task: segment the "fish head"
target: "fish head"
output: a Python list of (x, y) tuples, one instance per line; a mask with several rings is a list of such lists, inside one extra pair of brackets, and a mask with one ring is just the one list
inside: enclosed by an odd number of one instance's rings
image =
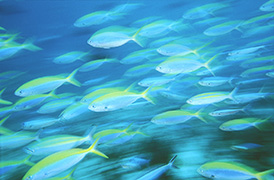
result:
[(197, 169), (197, 172), (201, 175), (208, 178), (213, 179), (217, 179), (216, 174), (215, 174), (212, 172), (208, 170), (203, 168), (204, 167), (201, 167)]
[(233, 131), (233, 129), (231, 127), (224, 124), (223, 124), (221, 125), (220, 125), (219, 129), (220, 129), (224, 131)]
[(20, 88), (16, 90), (14, 94), (17, 96), (22, 97), (29, 96), (30, 94), (26, 92), (28, 91), (25, 90)]
[(165, 73), (172, 73), (171, 69), (165, 66), (160, 64), (161, 65), (159, 65), (155, 68), (158, 72)]
[(211, 83), (209, 82), (203, 81), (199, 81), (198, 83), (203, 86), (211, 86)]
[(75, 27), (87, 27), (88, 25), (86, 21), (82, 20), (77, 20), (74, 24)]
[(34, 179), (33, 176), (29, 176), (25, 178), (22, 179), (25, 180), (33, 180)]
[(186, 101), (189, 105), (190, 104), (194, 105), (194, 100), (193, 102), (192, 98), (191, 98)]

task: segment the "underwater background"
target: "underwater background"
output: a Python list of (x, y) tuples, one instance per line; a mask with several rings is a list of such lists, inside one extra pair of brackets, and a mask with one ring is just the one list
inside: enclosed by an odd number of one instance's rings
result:
[[(233, 170), (250, 173), (250, 177), (238, 177), (230, 173), (227, 167), (219, 167), (228, 179), (258, 179), (264, 176), (265, 180), (273, 180), (274, 158), (274, 127), (273, 123), (274, 103), (274, 63), (274, 2), (262, 0), (209, 0), (205, 1), (177, 0), (142, 0), (138, 1), (124, 0), (78, 0), (1, 0), (0, 5), (0, 118), (2, 119), (0, 129), (0, 146), (1, 164), (0, 179), (7, 180), (28, 179), (26, 174), (33, 166), (42, 169), (38, 162), (54, 153), (73, 148), (87, 149), (99, 138), (96, 149), (105, 154), (108, 158), (99, 157), (98, 154), (89, 153), (80, 161), (49, 177), (40, 177), (36, 179), (48, 179), (54, 177), (62, 179), (71, 172), (71, 176), (66, 178), (81, 180), (90, 179), (106, 180), (119, 179), (124, 180), (138, 179), (161, 166), (167, 168), (151, 174), (143, 179), (197, 180), (210, 179), (225, 179), (210, 168), (201, 171), (202, 166), (209, 162), (241, 163)], [(64, 143), (53, 141), (62, 134), (70, 140)], [(40, 144), (46, 138), (51, 147), (47, 148)], [(52, 167), (54, 169), (72, 161), (69, 160)], [(41, 78), (49, 76), (53, 79), (43, 81)], [(270, 170), (265, 176), (257, 173)], [(58, 159), (51, 159), (52, 165)], [(46, 149), (39, 154), (39, 149)], [(174, 162), (168, 163), (175, 156)], [(202, 173), (209, 170), (209, 174)]]

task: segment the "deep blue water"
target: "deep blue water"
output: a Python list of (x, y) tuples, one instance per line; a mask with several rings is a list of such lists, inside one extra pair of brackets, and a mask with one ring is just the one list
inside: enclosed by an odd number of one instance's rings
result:
[[(155, 167), (166, 164), (173, 156), (178, 155), (173, 164), (180, 168), (171, 168), (158, 179), (191, 179), (200, 180), (207, 179), (198, 173), (197, 168), (210, 161), (226, 161), (242, 163), (260, 172), (274, 168), (273, 139), (274, 126), (272, 115), (274, 111), (273, 90), (273, 61), (274, 57), (273, 50), (273, 22), (274, 17), (273, 10), (263, 11), (259, 9), (265, 1), (246, 0), (210, 1), (173, 0), (169, 1), (161, 0), (136, 1), (126, 0), (79, 1), (67, 0), (52, 1), (32, 0), (2, 0), (0, 4), (0, 26), (6, 30), (0, 30), (0, 56), (10, 47), (24, 45), (27, 41), (42, 49), (30, 51), (23, 48), (11, 56), (0, 60), (0, 90), (5, 89), (0, 98), (16, 104), (22, 98), (13, 93), (23, 84), (40, 77), (61, 75), (66, 76), (85, 63), (98, 59), (115, 58), (116, 62), (108, 62), (89, 72), (77, 72), (74, 78), (82, 84), (80, 88), (66, 82), (54, 92), (62, 98), (51, 97), (31, 109), (3, 111), (7, 107), (14, 107), (7, 104), (0, 104), (0, 118), (10, 115), (2, 126), (13, 131), (11, 135), (22, 130), (22, 123), (47, 116), (61, 120), (51, 126), (22, 131), (39, 132), (39, 139), (60, 134), (83, 136), (91, 125), (96, 126), (95, 133), (109, 129), (125, 129), (130, 123), (132, 132), (139, 130), (143, 135), (137, 134), (127, 141), (116, 145), (101, 143), (96, 147), (110, 158), (106, 159), (90, 153), (83, 160), (73, 167), (77, 167), (73, 175), (74, 179), (122, 180), (137, 179)], [(120, 87), (122, 92), (133, 84), (128, 91), (140, 94), (147, 89), (137, 84), (146, 77), (170, 77), (170, 82), (153, 86), (146, 95), (152, 99), (154, 104), (144, 98), (140, 98), (131, 104), (116, 110), (105, 112), (96, 112), (88, 109), (88, 104), (82, 105), (80, 101), (85, 95), (99, 89)], [(110, 26), (120, 26), (133, 29), (134, 33), (129, 33), (130, 37), (139, 30), (152, 22), (164, 19), (170, 20), (177, 25), (167, 24), (166, 34), (160, 34), (155, 37), (147, 37), (136, 34), (145, 43), (143, 48), (132, 40), (120, 46), (100, 48), (89, 45), (87, 41), (96, 32)], [(157, 49), (169, 43), (176, 43), (188, 49), (188, 55), (180, 55), (181, 58), (187, 57), (191, 61), (205, 62), (215, 55), (219, 55), (209, 65), (209, 72), (203, 67), (184, 73), (174, 73), (170, 76), (155, 69), (160, 63), (169, 61), (172, 57), (158, 53)], [(117, 20), (111, 19), (105, 22), (85, 27), (76, 27), (74, 24), (76, 20), (85, 15), (98, 11), (107, 11), (124, 4), (134, 5), (132, 10), (121, 10), (121, 17)], [(153, 123), (151, 119), (164, 112), (180, 109), (196, 112), (201, 109), (200, 115), (207, 123), (200, 120), (192, 112), (193, 117), (185, 122), (170, 125)], [(221, 101), (198, 105), (187, 104), (187, 100), (198, 94), (221, 91), (229, 94), (235, 87), (239, 88), (235, 95), (236, 103), (228, 97)], [(61, 95), (68, 92), (74, 100), (61, 110), (52, 113), (42, 114), (37, 112), (44, 104), (66, 98)], [(24, 159), (28, 155), (22, 149), (30, 144), (28, 143), (19, 147), (0, 149), (1, 162)], [(226, 121), (247, 118), (256, 119), (249, 122), (250, 128), (239, 130), (224, 131), (219, 128)], [(89, 52), (83, 59), (65, 64), (54, 63), (54, 58), (72, 51)], [(241, 20), (235, 28), (217, 35), (206, 35), (205, 30), (216, 25), (235, 20)], [(21, 163), (17, 168), (5, 173), (0, 179), (22, 179), (30, 167)], [(218, 76), (234, 79), (218, 86), (205, 86), (198, 83), (204, 78)], [(127, 158), (141, 155), (151, 162), (137, 167), (127, 168), (122, 166)], [(141, 54), (136, 58), (145, 60), (127, 65), (119, 62), (131, 53), (151, 48), (151, 54)], [(124, 75), (128, 70), (141, 65), (150, 65), (151, 71), (143, 75), (135, 73), (131, 76)], [(215, 110), (240, 109), (236, 114), (215, 117), (209, 114)], [(252, 48), (258, 48), (251, 52), (244, 51), (239, 60), (228, 60), (231, 51)], [(260, 144), (262, 148), (243, 150), (235, 150), (230, 147), (245, 143)], [(205, 16), (191, 19), (183, 18), (190, 10), (202, 6), (196, 11), (207, 12)], [(72, 118), (64, 117), (62, 113), (71, 103), (79, 106)], [(252, 24), (242, 25), (249, 20), (269, 13), (268, 17)], [(202, 5), (220, 2), (215, 7), (226, 6), (217, 10), (210, 10)], [(35, 164), (45, 157), (33, 155), (29, 160)], [(136, 25), (136, 21), (154, 16), (156, 19)], [(174, 36), (175, 41), (171, 40), (158, 43), (154, 42)], [(247, 37), (242, 36), (255, 28), (259, 29)], [(55, 176), (66, 176), (72, 168)], [(88, 142), (78, 147), (85, 149), (90, 146)], [(92, 84), (89, 80), (106, 77)], [(253, 69), (257, 73), (243, 74)], [(215, 21), (202, 24), (204, 20), (215, 20)], [(208, 102), (215, 97), (207, 97)], [(1, 132), (1, 137), (9, 136)], [(202, 71), (208, 72), (204, 75), (200, 75)], [(112, 101), (114, 106), (120, 102)], [(155, 33), (159, 28), (148, 33)], [(267, 69), (262, 71), (253, 68)], [(223, 30), (219, 26), (218, 33)], [(117, 84), (109, 84), (114, 80)], [(241, 111), (245, 106), (246, 112)], [(14, 39), (8, 40), (14, 35)]]

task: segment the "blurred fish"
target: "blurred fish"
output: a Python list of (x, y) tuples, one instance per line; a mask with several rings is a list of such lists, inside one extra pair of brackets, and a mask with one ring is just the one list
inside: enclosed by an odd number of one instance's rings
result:
[(261, 149), (263, 146), (259, 144), (251, 143), (245, 143), (243, 144), (235, 145), (231, 146), (231, 149), (238, 151), (251, 152), (253, 152)]
[(234, 30), (237, 30), (241, 32), (242, 31), (238, 28), (242, 25), (240, 24), (244, 21), (238, 20), (233, 20), (235, 21), (230, 21), (213, 26), (205, 30), (203, 33), (208, 36), (217, 36), (226, 34)]
[(75, 69), (69, 76), (65, 77), (61, 76), (63, 75), (50, 76), (46, 76), (38, 78), (35, 79), (25, 83), (18, 88), (17, 89), (14, 94), (18, 96), (23, 97), (33, 95), (46, 93), (56, 89), (61, 86), (66, 82), (68, 82), (76, 86), (80, 87), (81, 85), (74, 77), (78, 70), (79, 69)]
[[(261, 119), (250, 117), (252, 118), (244, 118), (231, 120), (226, 122), (221, 125), (220, 126), (219, 128), (224, 131), (239, 131), (244, 130), (249, 128), (254, 127), (262, 131), (266, 130), (270, 130), (271, 128), (273, 131), (274, 126), (272, 124), (268, 122), (268, 119)], [(269, 127), (266, 127), (267, 126)]]
[(76, 61), (77, 60), (81, 60), (83, 61), (85, 56), (89, 54), (89, 52), (76, 51), (72, 51), (67, 53), (66, 53), (57, 57), (53, 59), (53, 62), (57, 64), (68, 64)]
[(3, 150), (14, 149), (28, 144), (33, 141), (38, 141), (39, 139), (39, 137), (38, 137), (41, 131), (39, 131), (35, 133), (27, 131), (20, 131), (10, 135), (2, 135), (0, 139), (0, 149)]
[(98, 141), (100, 139), (97, 139), (89, 148), (85, 149), (76, 148), (68, 150), (58, 152), (50, 155), (41, 160), (37, 163), (31, 168), (27, 172), (22, 179), (23, 180), (39, 180), (46, 179), (61, 173), (70, 168), (74, 166), (82, 160), (83, 160), (86, 155), (90, 153), (93, 153), (103, 157), (108, 158), (106, 155), (99, 151), (95, 149)]
[(100, 30), (96, 32), (88, 39), (87, 43), (92, 46), (98, 48), (102, 48), (107, 49), (121, 46), (125, 44), (130, 41), (132, 41), (136, 42), (139, 46), (143, 47), (144, 46), (140, 40), (137, 35), (138, 35), (141, 29), (137, 30), (126, 28), (128, 27), (116, 26), (111, 26)]
[(125, 64), (133, 64), (143, 62), (143, 61), (151, 59), (156, 56), (157, 53), (156, 53), (155, 49), (151, 48), (150, 48), (148, 49), (147, 49), (135, 51), (127, 55), (127, 56), (120, 60), (120, 63)]
[(143, 87), (158, 86), (160, 86), (166, 84), (175, 80), (178, 78), (181, 78), (178, 76), (174, 76), (170, 75), (172, 76), (164, 76), (154, 77), (150, 77), (143, 79), (142, 80), (138, 82), (138, 86), (139, 85)]
[(274, 11), (274, 1), (272, 0), (268, 0), (268, 1), (261, 5), (259, 9), (262, 11)]
[(132, 170), (139, 170), (143, 167), (148, 165), (150, 161), (150, 160), (147, 156), (141, 155), (137, 155), (135, 156), (134, 156), (122, 159), (120, 164), (123, 169)]
[(137, 77), (145, 75), (149, 73), (154, 70), (156, 65), (154, 64), (143, 64), (136, 66), (129, 69), (127, 69), (127, 70), (124, 74), (123, 76), (128, 77)]
[(80, 102), (75, 102), (77, 103), (73, 103), (62, 111), (59, 116), (59, 117), (63, 119), (61, 121), (69, 120), (77, 117), (81, 115), (85, 114), (89, 112), (88, 107), (88, 105), (87, 104), (83, 104)]
[(264, 75), (269, 72), (272, 72), (274, 69), (274, 65), (270, 65), (266, 66), (258, 67), (248, 69), (244, 71), (239, 75), (242, 77), (251, 77)]
[(241, 66), (242, 67), (247, 68), (251, 68), (255, 66), (256, 67), (266, 65), (266, 64), (274, 62), (274, 55), (270, 55), (270, 56), (257, 57), (255, 58), (249, 59), (245, 61), (240, 64)]
[(231, 86), (232, 85), (232, 81), (238, 77), (225, 77), (215, 76), (213, 77), (207, 77), (201, 79), (201, 81), (200, 79), (198, 83), (203, 86), (213, 87), (220, 86), (228, 82)]
[(200, 174), (205, 177), (212, 179), (221, 180), (229, 180), (233, 179), (242, 180), (254, 179), (263, 180), (270, 180), (274, 177), (270, 174), (274, 173), (274, 169), (269, 170), (261, 172), (256, 171), (252, 168), (243, 164), (234, 162), (222, 162), (215, 161), (211, 162), (208, 162), (203, 165), (197, 170), (199, 174)]
[(274, 25), (272, 24), (263, 26), (255, 27), (244, 32), (243, 33), (241, 36), (241, 38), (248, 38), (256, 36), (263, 36), (267, 34), (271, 34), (274, 30)]
[(101, 77), (89, 80), (85, 81), (82, 85), (83, 86), (88, 86), (93, 85), (108, 78), (108, 76), (104, 76), (106, 77)]
[(47, 178), (47, 180), (77, 180), (71, 176), (73, 176), (73, 174), (77, 168), (77, 167), (73, 168), (67, 175), (61, 177), (57, 176), (59, 177), (55, 177)]
[(6, 88), (5, 88), (1, 90), (0, 93), (0, 104), (8, 105), (12, 104), (12, 102), (2, 99), (1, 96)]
[(14, 169), (19, 166), (23, 164), (30, 166), (32, 166), (35, 164), (29, 161), (29, 160), (31, 156), (27, 156), (27, 157), (21, 160), (13, 161), (2, 161), (1, 159), (0, 166), (0, 175), (6, 174), (8, 172), (13, 169)]
[(270, 71), (272, 72), (267, 72), (266, 75), (272, 78), (274, 78), (274, 71)]
[(113, 58), (107, 58), (103, 59), (93, 60), (91, 61), (86, 63), (79, 67), (79, 71), (82, 72), (86, 72), (94, 70), (98, 68), (104, 64), (105, 63), (115, 63), (120, 62), (117, 59)]
[(253, 53), (261, 49), (266, 47), (266, 45), (260, 45), (262, 46), (251, 47), (238, 50), (234, 50), (229, 52), (228, 55), (231, 56), (242, 54), (248, 54)]
[(249, 109), (249, 105), (246, 106), (242, 108), (234, 109), (223, 109), (214, 111), (209, 113), (209, 115), (216, 117), (223, 116), (233, 115), (239, 112), (243, 112), (247, 113), (247, 109)]
[(238, 101), (235, 98), (235, 94), (237, 93), (238, 89), (238, 87), (237, 87), (232, 90), (234, 91), (228, 92), (222, 91), (216, 92), (212, 92), (199, 94), (194, 96), (190, 98), (186, 101), (188, 104), (195, 105), (199, 105), (210, 104), (220, 102), (226, 99), (231, 99), (236, 102)]
[(225, 3), (210, 3), (208, 4), (202, 5), (188, 10), (184, 13), (183, 18), (186, 19), (199, 19), (205, 17), (209, 15), (213, 15), (215, 11), (225, 8), (229, 6), (229, 4)]
[(56, 135), (50, 136), (40, 139), (36, 142), (34, 142), (26, 146), (23, 150), (27, 153), (31, 155), (37, 156), (42, 155), (47, 155), (66, 150), (74, 148), (86, 142), (87, 142), (91, 143), (92, 139), (92, 136), (95, 130), (95, 128), (93, 127), (88, 129), (88, 131), (83, 135), (85, 136), (66, 135), (64, 134), (60, 135)]
[(53, 125), (58, 122), (60, 122), (60, 119), (46, 116), (39, 116), (41, 117), (34, 118), (30, 120), (26, 121), (25, 120), (22, 124), (21, 122), (21, 128), (24, 130), (35, 130), (40, 129)]
[(169, 162), (168, 164), (160, 166), (160, 167), (152, 171), (151, 171), (139, 178), (136, 180), (153, 180), (158, 179), (158, 178), (172, 167), (177, 167), (173, 165), (175, 158), (176, 160), (177, 155), (175, 155)]
[(256, 26), (263, 24), (264, 24), (268, 21), (274, 18), (274, 13), (267, 13), (269, 14), (265, 14), (258, 16), (253, 17), (245, 21), (240, 25), (243, 27), (248, 28)]

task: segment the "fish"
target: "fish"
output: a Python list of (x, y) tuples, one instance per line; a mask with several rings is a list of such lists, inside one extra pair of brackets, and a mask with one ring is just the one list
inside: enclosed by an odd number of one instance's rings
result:
[(272, 72), (274, 69), (274, 65), (267, 65), (265, 66), (250, 68), (244, 71), (240, 74), (240, 76), (245, 78), (246, 77), (252, 77), (261, 76), (263, 73), (263, 75), (269, 72)]
[(209, 67), (209, 64), (219, 55), (215, 55), (207, 61), (206, 62), (202, 62), (198, 61), (198, 59), (192, 56), (172, 56), (158, 65), (155, 69), (159, 72), (167, 74), (172, 74), (189, 73), (197, 70), (203, 67), (207, 68), (210, 72), (214, 74)]
[(274, 29), (274, 25), (273, 24), (269, 24), (269, 25), (262, 26), (251, 28), (253, 29), (249, 29), (244, 32), (243, 33), (241, 36), (241, 38), (248, 38), (256, 36), (263, 36), (269, 34), (271, 34), (272, 33)]
[(152, 123), (160, 125), (173, 125), (183, 123), (188, 121), (195, 117), (205, 122), (208, 122), (201, 116), (201, 112), (203, 109), (203, 108), (196, 112), (195, 112), (191, 110), (183, 110), (185, 109), (177, 110), (167, 111), (159, 114), (153, 117), (151, 121)]
[(73, 174), (77, 168), (77, 167), (73, 168), (67, 175), (61, 177), (57, 176), (59, 177), (55, 177), (47, 178), (47, 180), (77, 180), (71, 176), (73, 176)]
[(27, 156), (27, 157), (21, 160), (6, 161), (2, 161), (1, 159), (0, 166), (0, 175), (6, 174), (7, 173), (13, 169), (14, 169), (19, 166), (23, 164), (30, 166), (33, 166), (34, 164), (34, 163), (29, 161), (29, 160), (31, 157), (32, 156)]
[(238, 55), (243, 54), (248, 54), (253, 53), (257, 51), (266, 47), (266, 45), (259, 45), (261, 46), (250, 47), (242, 49), (230, 51), (228, 54), (230, 56)]
[(230, 92), (220, 91), (214, 92), (204, 93), (196, 95), (190, 98), (186, 101), (188, 104), (195, 105), (202, 105), (215, 103), (220, 102), (226, 99), (230, 99), (236, 102), (237, 104), (237, 100), (235, 98), (235, 94), (237, 93), (238, 89), (238, 87), (236, 87)]
[(49, 178), (59, 174), (72, 167), (79, 163), (80, 161), (84, 159), (87, 154), (92, 153), (93, 153), (102, 157), (107, 158), (109, 157), (107, 156), (101, 152), (95, 149), (98, 141), (100, 139), (98, 139), (94, 141), (94, 142), (90, 147), (86, 149), (76, 148), (71, 149), (58, 152), (57, 152), (46, 157), (38, 162), (33, 166), (29, 169), (22, 179), (23, 180), (40, 180)]
[(21, 111), (30, 109), (36, 106), (37, 106), (50, 97), (56, 98), (60, 98), (56, 95), (55, 96), (54, 89), (53, 91), (47, 94), (38, 94), (24, 97), (20, 99), (15, 103), (11, 106), (13, 111)]
[(236, 119), (230, 120), (222, 124), (221, 124), (219, 128), (224, 131), (240, 131), (248, 129), (254, 127), (261, 131), (264, 131), (273, 129), (274, 127), (270, 122), (267, 122), (268, 119), (261, 119), (250, 117), (249, 119), (248, 117), (246, 118)]
[(127, 43), (127, 42), (132, 41), (136, 42), (139, 46), (144, 47), (144, 46), (141, 41), (137, 36), (141, 29), (135, 30), (135, 32), (132, 36), (132, 32), (134, 32), (134, 30), (126, 28), (127, 27), (114, 26), (110, 26), (112, 27), (105, 28), (100, 30), (96, 32), (88, 39), (87, 43), (93, 47), (98, 48), (108, 49), (121, 46)]
[(74, 103), (73, 103), (69, 106), (64, 109), (59, 115), (59, 118), (61, 118), (61, 122), (64, 123), (68, 120), (70, 120), (77, 117), (81, 115), (84, 115), (89, 113), (88, 106), (87, 104), (83, 104), (83, 103), (79, 101)]
[(150, 161), (150, 160), (147, 156), (143, 155), (137, 155), (135, 156), (134, 156), (122, 159), (120, 164), (123, 169), (132, 170), (138, 170), (145, 166), (148, 166)]
[(61, 86), (66, 82), (68, 82), (78, 87), (82, 86), (80, 85), (82, 84), (75, 79), (74, 78), (75, 75), (78, 70), (78, 68), (77, 68), (68, 76), (66, 77), (61, 76), (63, 75), (50, 76), (46, 76), (34, 79), (25, 83), (18, 88), (17, 89), (14, 94), (17, 96), (24, 97), (32, 95), (34, 95), (46, 93), (54, 90)]
[(96, 127), (92, 127), (87, 130), (87, 132), (82, 136), (68, 135), (64, 134), (58, 135), (49, 136), (44, 138), (39, 139), (39, 141), (34, 142), (28, 145), (23, 148), (24, 152), (34, 156), (49, 155), (57, 152), (66, 150), (74, 148), (81, 145), (86, 142), (91, 143), (92, 141), (92, 137), (94, 133)]
[(0, 141), (0, 149), (3, 150), (15, 149), (28, 144), (33, 141), (38, 141), (39, 139), (39, 135), (41, 132), (42, 131), (38, 131), (35, 133), (28, 131), (19, 131), (10, 135), (2, 135)]
[(261, 5), (259, 9), (260, 10), (266, 12), (270, 11), (274, 11), (274, 1), (272, 0), (268, 0), (268, 1)]
[(234, 30), (237, 30), (241, 32), (241, 29), (240, 31), (239, 26), (244, 22), (241, 20), (233, 20), (235, 21), (230, 21), (216, 25), (206, 29), (203, 33), (208, 36), (217, 36), (224, 35)]
[(60, 119), (51, 117), (43, 116), (45, 117), (41, 116), (43, 117), (39, 117), (26, 121), (25, 120), (22, 124), (21, 122), (21, 129), (26, 130), (34, 130), (41, 129), (47, 127), (48, 127), (57, 123), (58, 122), (60, 122)]
[(137, 179), (138, 180), (154, 180), (158, 178), (172, 167), (177, 167), (173, 165), (175, 158), (176, 160), (177, 155), (175, 155), (169, 162), (168, 164), (160, 166), (160, 167), (156, 169), (151, 171)]
[(267, 72), (266, 75), (272, 78), (274, 78), (274, 71), (270, 71), (272, 72)]
[(104, 59), (93, 60), (91, 61), (86, 63), (79, 67), (79, 71), (82, 72), (88, 72), (96, 69), (103, 65), (105, 63), (111, 63), (120, 62), (117, 59), (113, 58), (106, 58)]
[(0, 104), (9, 105), (13, 104), (11, 101), (5, 100), (1, 98), (1, 96), (5, 90), (7, 88), (5, 88), (1, 90), (0, 93)]
[(179, 77), (177, 76), (160, 76), (158, 77), (151, 77), (145, 78), (138, 82), (138, 86), (139, 85), (143, 87), (158, 86), (160, 86), (166, 84), (175, 80)]
[(252, 152), (262, 149), (263, 145), (252, 143), (242, 143), (244, 144), (240, 144), (231, 146), (231, 149), (238, 151), (251, 152)]
[(201, 86), (214, 87), (220, 86), (228, 82), (231, 86), (233, 80), (237, 78), (235, 77), (227, 77), (215, 76), (213, 77), (206, 77), (199, 80), (198, 82)]
[(239, 112), (243, 112), (248, 113), (246, 112), (247, 110), (247, 106), (243, 107), (245, 108), (231, 109), (223, 109), (214, 111), (209, 113), (210, 116), (216, 117), (220, 117), (224, 116), (233, 115)]
[(229, 6), (229, 4), (225, 3), (211, 3), (207, 4), (192, 8), (186, 11), (183, 16), (184, 19), (189, 19), (191, 20), (198, 19), (211, 15), (213, 15), (215, 11), (225, 8)]
[(76, 51), (73, 51), (66, 53), (59, 56), (53, 59), (53, 62), (57, 64), (67, 64), (75, 62), (76, 60), (80, 60), (84, 61), (84, 59), (82, 59), (90, 53), (88, 52)]
[(254, 179), (263, 180), (269, 180), (273, 178), (272, 174), (274, 173), (274, 169), (268, 170), (262, 172), (258, 172), (252, 168), (243, 164), (234, 162), (223, 162), (214, 161), (210, 162), (207, 162), (197, 169), (197, 172), (203, 176), (211, 179), (222, 180), (229, 180), (233, 179), (242, 180)]
[(156, 53), (154, 48), (147, 48), (149, 49), (144, 49), (136, 51), (133, 52), (129, 54), (125, 57), (120, 60), (120, 63), (123, 64), (134, 64), (139, 63), (144, 61), (149, 60), (156, 56), (157, 53)]
[(105, 94), (106, 95), (101, 96), (90, 103), (88, 109), (95, 112), (101, 112), (112, 111), (127, 107), (136, 101), (141, 98), (143, 98), (145, 99), (153, 104), (155, 104), (147, 95), (147, 94), (151, 87), (150, 87), (141, 93), (136, 93), (125, 91), (119, 91), (111, 93)]
[(127, 69), (123, 75), (123, 76), (128, 77), (138, 77), (148, 74), (152, 71), (153, 71), (156, 65), (152, 64), (140, 64), (142, 65), (135, 66), (129, 69)]

